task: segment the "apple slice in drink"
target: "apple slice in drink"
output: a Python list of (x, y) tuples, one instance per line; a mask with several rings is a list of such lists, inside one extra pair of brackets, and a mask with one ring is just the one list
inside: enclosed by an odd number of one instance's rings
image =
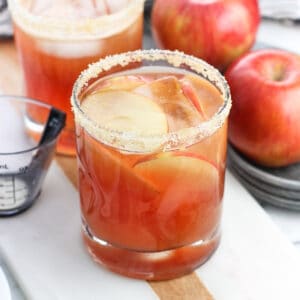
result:
[(112, 91), (100, 92), (89, 95), (81, 106), (83, 111), (88, 115), (90, 119), (97, 123), (98, 125), (103, 126), (109, 129), (124, 132), (128, 132), (146, 135), (166, 134), (168, 130), (168, 126), (166, 116), (160, 107), (160, 106), (150, 99), (141, 95), (125, 91), (116, 91)]
[(224, 101), (219, 90), (215, 86), (205, 79), (198, 76), (186, 75), (179, 80), (183, 88), (184, 93), (187, 97), (191, 99), (195, 106), (198, 107), (198, 102), (201, 107), (201, 110), (206, 119), (212, 117), (219, 109), (223, 104)]
[(183, 93), (187, 99), (189, 99), (194, 106), (205, 119), (206, 117), (202, 107), (197, 94), (194, 87), (188, 82), (186, 81), (181, 81), (181, 88)]
[[(156, 210), (161, 194), (151, 182), (135, 173), (131, 167), (142, 155), (121, 153), (112, 147), (106, 146), (84, 132), (84, 142), (79, 147), (79, 152), (82, 189), (85, 193), (82, 203), (85, 218), (89, 224), (95, 224), (92, 229), (94, 234), (113, 244), (128, 248), (153, 251), (157, 249), (158, 239), (153, 223), (156, 218)], [(111, 91), (109, 92), (101, 92), (88, 96), (82, 104), (82, 110), (95, 122), (101, 126), (114, 130), (126, 132), (134, 132), (142, 134), (164, 134), (168, 130), (166, 117), (158, 104), (143, 96), (124, 91)], [(91, 200), (87, 201), (88, 194)]]
[(140, 86), (132, 90), (134, 92), (138, 94), (143, 95), (152, 99), (158, 103), (162, 107), (164, 111), (167, 116), (169, 127), (170, 132), (197, 125), (205, 119), (201, 111), (201, 107), (195, 107), (191, 100), (186, 97), (183, 93), (179, 80), (174, 76), (165, 76), (165, 77), (158, 79)]
[(134, 171), (145, 180), (152, 183), (162, 194), (159, 206), (157, 208), (157, 224), (158, 230), (166, 248), (172, 248), (177, 247), (203, 239), (207, 238), (214, 232), (220, 213), (220, 209), (219, 172), (215, 165), (203, 157), (193, 153), (183, 152), (177, 152), (165, 153), (151, 156), (146, 160), (141, 161), (135, 164)]
[(96, 92), (93, 93), (98, 93), (100, 89), (102, 91), (100, 92), (117, 90), (124, 91), (129, 91), (142, 85), (146, 83), (146, 80), (141, 76), (129, 75), (125, 75), (127, 76), (114, 77), (108, 78), (104, 80), (100, 80), (93, 88)]
[(81, 151), (79, 163), (79, 171), (82, 212), (84, 218), (90, 225), (92, 232), (97, 236), (113, 245), (117, 245), (123, 248), (131, 248), (151, 251), (156, 250), (158, 236), (153, 228), (151, 220), (155, 219), (157, 203), (160, 198), (160, 194), (152, 183), (134, 173), (126, 160), (126, 156), (119, 153), (113, 149), (102, 144), (87, 134), (85, 140), (84, 147)]

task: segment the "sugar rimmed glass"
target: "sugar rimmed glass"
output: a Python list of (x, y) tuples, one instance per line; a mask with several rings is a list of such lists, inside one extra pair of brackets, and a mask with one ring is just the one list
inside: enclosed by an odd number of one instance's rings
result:
[[(87, 246), (94, 259), (111, 270), (127, 276), (151, 280), (170, 279), (190, 272), (207, 260), (217, 247), (220, 237), (220, 224), (224, 184), (227, 138), (227, 119), (231, 105), (231, 100), (228, 85), (220, 73), (202, 60), (177, 52), (162, 50), (145, 50), (125, 53), (108, 57), (92, 65), (82, 73), (73, 88), (72, 101), (77, 131), (77, 148), (79, 167), (79, 186), (81, 205), (83, 236)], [(162, 134), (144, 134), (139, 132), (116, 130), (97, 122), (88, 116), (82, 108), (82, 104), (89, 95), (95, 93), (94, 88), (98, 79), (107, 78), (123, 72), (138, 73), (141, 68), (153, 66), (155, 69), (168, 67), (170, 73), (187, 72), (200, 77), (215, 87), (223, 101), (216, 113), (207, 120), (193, 126)]]

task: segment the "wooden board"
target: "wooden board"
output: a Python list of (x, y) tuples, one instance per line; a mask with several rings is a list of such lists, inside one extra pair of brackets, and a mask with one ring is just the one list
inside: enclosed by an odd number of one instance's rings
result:
[[(202, 300), (213, 300), (212, 296), (208, 290), (195, 273), (193, 273), (177, 279), (167, 281), (155, 282), (149, 282), (150, 285), (161, 300), (193, 300), (197, 299)], [(7, 94), (22, 95), (23, 85), (20, 65), (18, 61), (14, 42), (10, 40), (0, 40), (0, 92)], [(66, 175), (75, 187), (77, 187), (77, 174), (76, 157), (56, 156), (56, 159), (59, 165), (63, 170)]]

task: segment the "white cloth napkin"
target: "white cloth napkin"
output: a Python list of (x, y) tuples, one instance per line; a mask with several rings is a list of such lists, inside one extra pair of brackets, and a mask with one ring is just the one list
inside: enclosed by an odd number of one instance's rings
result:
[(300, 19), (300, 1), (298, 0), (260, 0), (260, 9), (263, 16), (278, 19)]

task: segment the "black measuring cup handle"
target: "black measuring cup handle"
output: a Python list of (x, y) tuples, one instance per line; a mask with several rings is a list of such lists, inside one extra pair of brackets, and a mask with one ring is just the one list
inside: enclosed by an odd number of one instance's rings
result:
[(54, 108), (51, 108), (46, 125), (39, 143), (39, 146), (43, 144), (56, 138), (64, 127), (66, 122), (66, 113)]

